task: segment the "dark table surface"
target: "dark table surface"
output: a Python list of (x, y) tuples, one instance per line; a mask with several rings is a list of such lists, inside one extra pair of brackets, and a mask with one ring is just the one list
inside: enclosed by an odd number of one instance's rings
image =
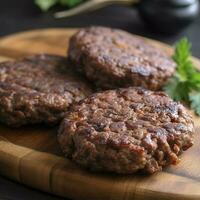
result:
[[(33, 29), (52, 27), (82, 27), (92, 25), (98, 25), (107, 26), (124, 29), (132, 33), (155, 39), (169, 44), (172, 44), (180, 38), (186, 36), (193, 44), (192, 48), (192, 52), (194, 56), (200, 57), (200, 17), (190, 26), (178, 35), (173, 35), (169, 36), (165, 35), (161, 35), (157, 33), (154, 33), (147, 29), (139, 17), (136, 9), (119, 6), (110, 6), (94, 12), (90, 13), (84, 14), (66, 19), (55, 20), (52, 16), (53, 11), (44, 14), (33, 4), (33, 0), (0, 0), (0, 36), (3, 36), (17, 32)], [(27, 187), (11, 181), (4, 178), (0, 176), (0, 199), (19, 200), (41, 200), (45, 199), (50, 200), (55, 200), (62, 199)]]

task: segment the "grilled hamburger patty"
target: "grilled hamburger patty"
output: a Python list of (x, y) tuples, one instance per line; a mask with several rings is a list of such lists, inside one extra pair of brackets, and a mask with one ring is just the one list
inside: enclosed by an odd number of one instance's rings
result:
[(91, 93), (89, 86), (78, 76), (73, 71), (66, 63), (66, 59), (64, 57), (49, 55), (34, 55), (15, 61), (11, 61), (0, 63), (0, 121), (6, 124), (14, 126), (20, 126), (26, 124), (34, 124), (43, 122), (49, 124), (55, 124), (61, 120), (69, 105), (82, 99)]
[(133, 86), (141, 86), (148, 89), (157, 90), (166, 82), (169, 77), (171, 77), (175, 70), (175, 64), (163, 51), (151, 45), (146, 41), (132, 35), (124, 31), (115, 29), (100, 27), (93, 27), (82, 29), (75, 34), (70, 40), (68, 54), (70, 60), (75, 66), (77, 70), (85, 74), (88, 79), (92, 81), (98, 86), (105, 88), (111, 88)]
[(193, 122), (186, 110), (180, 103), (175, 102), (162, 92), (155, 92), (133, 87), (124, 89), (110, 90), (94, 94), (74, 105), (70, 109), (63, 120), (59, 129), (58, 140), (66, 156), (82, 166), (94, 171), (104, 171), (125, 174), (133, 173), (140, 170), (151, 174), (160, 170), (165, 166), (172, 164), (176, 164), (179, 160), (178, 156), (184, 151), (193, 145), (193, 139), (194, 129)]

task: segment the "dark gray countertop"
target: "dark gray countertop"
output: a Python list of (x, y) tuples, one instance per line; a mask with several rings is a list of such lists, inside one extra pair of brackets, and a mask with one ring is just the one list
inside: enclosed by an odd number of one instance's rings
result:
[[(49, 27), (80, 27), (92, 25), (96, 25), (109, 26), (123, 29), (135, 34), (136, 34), (151, 38), (168, 43), (168, 44), (172, 44), (180, 38), (186, 36), (191, 41), (193, 45), (192, 50), (194, 56), (200, 57), (200, 17), (188, 28), (178, 35), (169, 36), (165, 36), (155, 33), (153, 33), (147, 29), (139, 17), (137, 12), (134, 8), (130, 8), (118, 6), (110, 6), (106, 8), (90, 13), (79, 16), (72, 17), (68, 19), (55, 20), (52, 16), (52, 11), (43, 15), (38, 8), (33, 5), (33, 0), (20, 0), (16, 1), (12, 0), (0, 0), (0, 36), (31, 29), (35, 29)], [(39, 200), (46, 199), (51, 200), (62, 199), (32, 189), (6, 179), (0, 176), (0, 199), (25, 200)]]

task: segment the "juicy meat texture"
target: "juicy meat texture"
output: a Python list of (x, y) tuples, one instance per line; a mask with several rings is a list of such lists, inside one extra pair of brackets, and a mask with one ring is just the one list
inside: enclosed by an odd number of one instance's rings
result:
[(175, 71), (175, 64), (164, 51), (152, 45), (147, 41), (121, 30), (101, 27), (91, 27), (82, 29), (72, 36), (70, 40), (68, 52), (69, 59), (74, 65), (78, 71), (86, 75), (87, 78), (95, 83), (99, 87), (108, 89), (120, 87), (135, 86), (141, 86), (148, 89), (157, 90), (172, 76)]
[(128, 174), (133, 173), (139, 170), (150, 174), (162, 170), (163, 167), (172, 164), (177, 164), (179, 161), (179, 155), (193, 145), (194, 127), (191, 116), (187, 113), (185, 108), (179, 103), (175, 102), (162, 92), (155, 92), (139, 88), (132, 88), (110, 90), (94, 94), (72, 106), (61, 123), (58, 136), (58, 140), (66, 157), (71, 159), (80, 165), (93, 171), (98, 171), (113, 172), (121, 174)]
[(62, 119), (64, 114), (72, 103), (81, 100), (91, 93), (91, 90), (88, 84), (75, 73), (66, 61), (65, 57), (50, 55), (35, 55), (14, 61), (8, 61), (0, 64), (0, 121), (11, 126), (19, 126), (27, 124), (43, 123), (52, 124), (58, 123)]

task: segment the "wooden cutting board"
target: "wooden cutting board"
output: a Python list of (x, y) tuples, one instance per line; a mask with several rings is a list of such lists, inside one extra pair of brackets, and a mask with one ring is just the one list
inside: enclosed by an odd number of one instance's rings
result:
[[(179, 165), (169, 167), (162, 172), (149, 176), (136, 175), (122, 176), (110, 174), (96, 174), (83, 170), (68, 160), (63, 158), (63, 156), (56, 140), (57, 127), (53, 128), (49, 128), (42, 126), (33, 126), (18, 128), (10, 128), (0, 125), (0, 174), (14, 180), (32, 187), (58, 195), (78, 200), (195, 200), (200, 199), (200, 136), (200, 118), (193, 115), (196, 128), (196, 137), (195, 145), (182, 156), (182, 161)], [(51, 53), (61, 55), (65, 55), (69, 37), (74, 33), (75, 29), (45, 29), (43, 30), (30, 31), (5, 37), (0, 40), (0, 61), (22, 57), (34, 53)], [(147, 40), (155, 45), (166, 50), (169, 54), (173, 51), (167, 46), (158, 42)], [(200, 66), (200, 62), (194, 58), (196, 65)]]

